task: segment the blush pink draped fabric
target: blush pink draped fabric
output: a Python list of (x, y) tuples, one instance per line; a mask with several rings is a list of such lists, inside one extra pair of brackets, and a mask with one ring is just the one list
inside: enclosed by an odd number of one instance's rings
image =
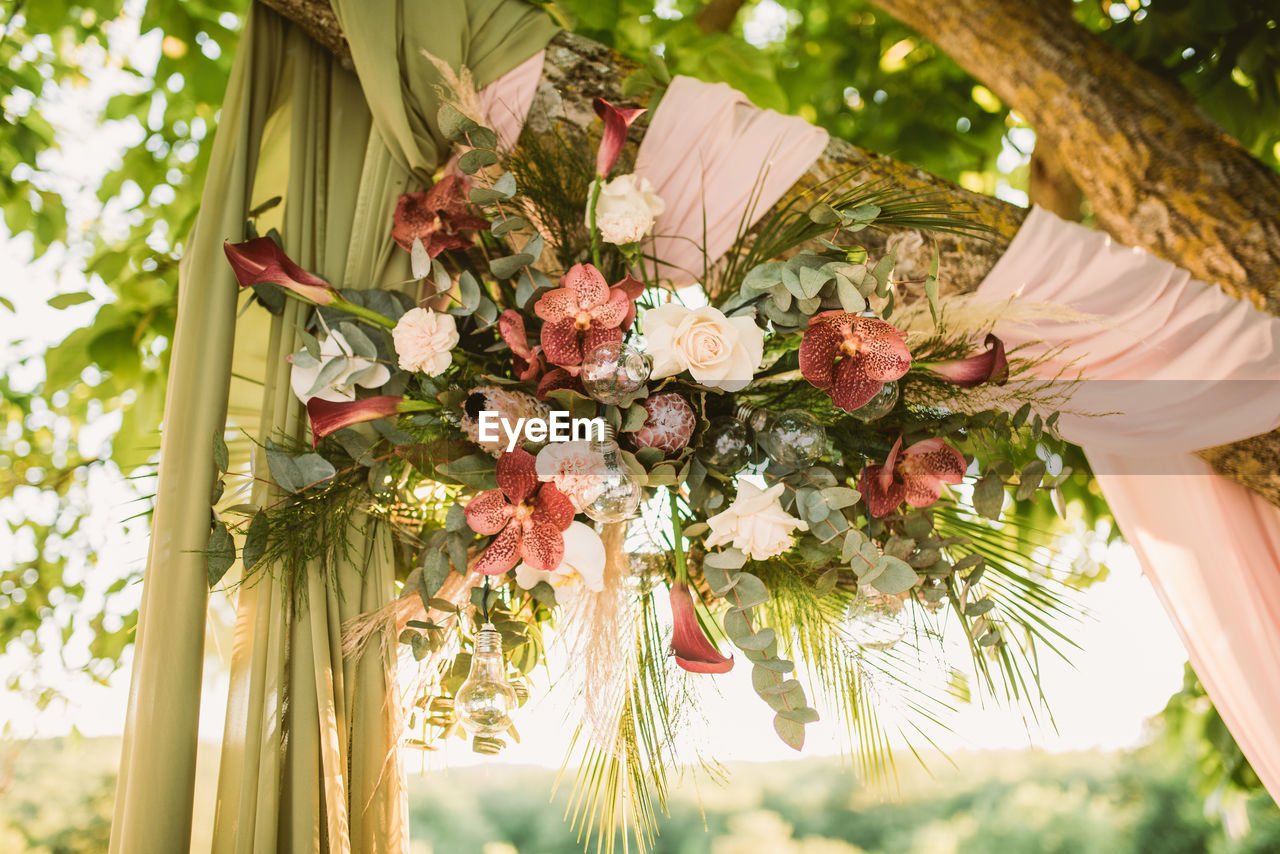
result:
[(500, 149), (509, 150), (517, 141), (534, 98), (543, 67), (545, 51), (540, 51), (480, 91), (479, 98), (490, 126), (498, 138)]
[(725, 84), (711, 84), (687, 77), (675, 77), (655, 112), (637, 154), (635, 173), (650, 181), (667, 206), (655, 223), (651, 252), (669, 263), (659, 267), (658, 275), (682, 286), (703, 280), (705, 269), (731, 247), (740, 227), (753, 224), (802, 177), (827, 144), (829, 134), (802, 119), (755, 107), (745, 96)]
[(1115, 244), (1109, 237), (1034, 208), (1008, 250), (977, 291), (981, 297), (999, 300), (1017, 299), (1065, 306), (1096, 318), (998, 329), (1009, 345), (1025, 343), (1039, 353), (1063, 344), (1067, 349), (1045, 371), (1066, 367), (1084, 377), (1069, 406), (1079, 412), (1114, 413), (1095, 417), (1061, 417), (1062, 436), (1084, 448), (1114, 515), (1181, 635), (1197, 673), (1240, 746), (1270, 792), (1280, 797), (1280, 509), (1217, 474), (1192, 452), (1256, 435), (1280, 427), (1280, 321), (1142, 250)]

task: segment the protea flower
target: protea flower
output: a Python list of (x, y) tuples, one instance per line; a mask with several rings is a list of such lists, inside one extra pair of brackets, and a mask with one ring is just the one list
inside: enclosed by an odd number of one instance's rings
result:
[(534, 570), (553, 573), (563, 560), (565, 546), (563, 533), (573, 520), (574, 510), (571, 501), (553, 485), (538, 481), (534, 456), (521, 448), (499, 456), (496, 468), (496, 476), (499, 488), (482, 492), (470, 501), (465, 509), (468, 525), (480, 535), (497, 535), (481, 555), (473, 567), (476, 572), (488, 575), (502, 574), (514, 568), (521, 560)]
[(496, 440), (482, 440), (480, 436), (479, 423), (480, 412), (487, 411), (497, 412), (500, 418), (513, 425), (524, 419), (547, 419), (550, 414), (550, 406), (519, 390), (488, 385), (471, 388), (465, 401), (459, 426), (470, 440), (495, 457), (507, 446), (508, 439), (500, 433)]
[(732, 656), (724, 657), (706, 636), (698, 622), (691, 593), (687, 584), (681, 582), (673, 585), (670, 591), (670, 600), (674, 626), (669, 649), (679, 667), (692, 673), (725, 673), (732, 669), (734, 662)]
[(905, 501), (916, 508), (930, 506), (940, 497), (942, 483), (957, 484), (961, 482), (967, 465), (962, 453), (936, 437), (920, 441), (901, 451), (902, 441), (900, 436), (893, 446), (883, 465), (868, 465), (864, 470), (861, 487), (871, 514), (880, 517), (890, 514)]
[(868, 403), (880, 390), (884, 383), (902, 377), (911, 366), (911, 356), (900, 331), (886, 321), (841, 311), (828, 311), (816, 315), (810, 319), (799, 350), (800, 369), (804, 378), (816, 387), (828, 393), (835, 406), (847, 411), (856, 410)]
[(285, 288), (305, 300), (318, 305), (329, 305), (339, 300), (339, 295), (325, 280), (301, 268), (288, 257), (274, 241), (266, 236), (235, 244), (224, 242), (224, 250), (240, 286), (245, 287), (265, 283), (273, 283)]
[(677, 393), (668, 392), (649, 397), (641, 402), (647, 414), (643, 425), (631, 435), (636, 448), (655, 447), (667, 454), (675, 454), (687, 446), (695, 429), (697, 421), (694, 411), (688, 402)]
[(1002, 385), (1008, 381), (1008, 362), (1003, 341), (993, 334), (988, 333), (984, 342), (987, 349), (981, 353), (967, 358), (923, 364), (931, 371), (939, 375), (948, 383), (963, 387), (973, 387), (987, 383)]
[(457, 176), (446, 176), (426, 191), (401, 194), (395, 209), (392, 237), (401, 248), (412, 252), (415, 239), (421, 241), (428, 258), (434, 258), (444, 251), (470, 248), (472, 240), (462, 235), (462, 231), (486, 230), (489, 226), (489, 221), (471, 214), (465, 196), (467, 185), (465, 180)]
[(572, 267), (561, 280), (561, 287), (545, 293), (534, 306), (535, 314), (544, 321), (541, 333), (542, 350), (549, 363), (564, 367), (575, 367), (581, 364), (585, 352), (602, 343), (622, 340), (624, 325), (636, 312), (631, 297), (624, 285), (630, 284), (628, 280), (610, 288), (600, 271), (590, 264), (579, 264)]
[(620, 108), (601, 98), (596, 98), (593, 103), (594, 111), (604, 122), (604, 129), (597, 157), (597, 174), (603, 178), (608, 176), (624, 146), (629, 126), (641, 115), (646, 112), (646, 108)]

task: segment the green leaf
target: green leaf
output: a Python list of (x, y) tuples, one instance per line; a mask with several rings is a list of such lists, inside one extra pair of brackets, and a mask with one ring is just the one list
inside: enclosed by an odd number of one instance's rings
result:
[(745, 651), (762, 651), (776, 643), (776, 636), (774, 630), (767, 628), (763, 628), (753, 633), (731, 638), (734, 644)]
[(832, 568), (821, 575), (815, 584), (815, 595), (820, 598), (827, 596), (835, 589), (839, 576), (839, 572), (838, 568)]
[(973, 492), (973, 504), (978, 513), (993, 520), (999, 519), (1003, 505), (1005, 494), (1002, 480), (997, 472), (987, 471), (975, 486)]
[(451, 571), (450, 562), (445, 551), (438, 548), (428, 548), (424, 550), (422, 562), (422, 589), (427, 597), (434, 596), (441, 588)]
[(235, 562), (236, 556), (235, 544), (232, 536), (224, 524), (220, 522), (215, 522), (211, 530), (206, 552), (208, 584), (211, 589), (217, 584)]
[(468, 530), (465, 508), (461, 503), (453, 503), (447, 512), (445, 522), (445, 530), (451, 532)]
[(525, 253), (520, 253), (515, 255), (503, 256), (492, 259), (490, 263), (490, 272), (497, 278), (503, 280), (509, 279), (522, 269), (536, 261), (535, 256)]
[[(60, 310), (94, 300), (92, 295), (86, 292), (76, 292), (56, 295), (48, 300), (47, 304), (53, 308)], [(12, 303), (9, 308), (12, 310)]]
[(827, 506), (831, 509), (836, 510), (852, 506), (860, 500), (860, 494), (857, 490), (846, 487), (831, 487), (823, 490), (822, 494), (826, 501)]
[(842, 222), (842, 218), (838, 212), (831, 206), (823, 202), (812, 207), (808, 212), (809, 219), (816, 224), (823, 225), (831, 225)]
[(890, 555), (882, 555), (877, 564), (878, 575), (870, 582), (877, 591), (887, 595), (895, 595), (904, 593), (915, 585), (918, 579), (916, 572), (905, 562)]
[(987, 596), (975, 602), (971, 603), (963, 610), (966, 617), (973, 618), (983, 615), (991, 611), (995, 606), (995, 602)]
[(1038, 488), (1046, 472), (1046, 464), (1042, 461), (1037, 459), (1030, 462), (1021, 470), (1020, 481), (1015, 494), (1015, 499), (1019, 501), (1031, 498)]
[(246, 572), (252, 569), (261, 559), (267, 548), (270, 529), (269, 521), (265, 513), (259, 511), (250, 522), (245, 538), (242, 550), (242, 561)]
[(470, 175), (488, 166), (498, 163), (499, 159), (495, 152), (481, 148), (475, 148), (463, 154), (458, 160), (458, 168), (463, 172)]
[(490, 230), (494, 237), (501, 237), (514, 230), (519, 230), (528, 226), (527, 222), (524, 218), (517, 216), (510, 216), (505, 219), (502, 219), (492, 225)]
[(229, 454), (228, 449), (222, 434), (222, 429), (214, 431), (213, 440), (213, 455), (216, 468), (219, 473), (224, 474), (228, 471), (229, 465)]
[(293, 459), (297, 472), (301, 479), (297, 491), (333, 477), (336, 473), (336, 469), (328, 460), (316, 453), (309, 453), (298, 456)]
[(495, 459), (487, 454), (476, 453), (437, 465), (436, 471), (475, 489), (484, 490), (496, 488)]
[(732, 592), (725, 597), (735, 609), (742, 610), (763, 604), (769, 600), (770, 596), (767, 588), (759, 578), (749, 573), (740, 573), (736, 577)]
[(514, 176), (509, 171), (498, 178), (490, 188), (475, 188), (470, 191), (469, 198), (473, 203), (482, 204), (509, 199), (515, 195), (517, 186)]
[(780, 713), (775, 716), (774, 723), (775, 730), (783, 742), (798, 752), (803, 749), (805, 737), (804, 725), (787, 718)]

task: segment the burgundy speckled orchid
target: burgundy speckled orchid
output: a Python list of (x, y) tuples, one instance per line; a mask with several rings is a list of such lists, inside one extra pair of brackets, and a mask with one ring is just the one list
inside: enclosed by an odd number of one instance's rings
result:
[(937, 374), (948, 383), (963, 387), (973, 387), (987, 383), (1004, 386), (1008, 379), (1008, 363), (1003, 342), (995, 334), (988, 333), (984, 342), (987, 349), (981, 353), (966, 358), (933, 363), (923, 363), (924, 367)]
[(670, 647), (670, 651), (678, 666), (687, 671), (695, 673), (725, 673), (732, 669), (735, 659), (722, 655), (706, 636), (698, 622), (691, 593), (687, 584), (680, 582), (671, 586), (670, 599), (674, 625)]
[(507, 309), (500, 314), (497, 322), (500, 335), (513, 353), (513, 374), (521, 381), (528, 381), (538, 378), (546, 368), (545, 360), (540, 353), (540, 345), (529, 346), (523, 316), (515, 309)]
[(814, 386), (828, 393), (835, 406), (847, 411), (853, 411), (865, 405), (879, 392), (884, 383), (902, 377), (911, 366), (911, 356), (900, 331), (890, 324), (877, 318), (863, 317), (851, 312), (827, 311), (816, 315), (810, 319), (799, 350), (799, 362), (802, 376)]
[(522, 448), (501, 454), (496, 465), (496, 476), (499, 488), (482, 492), (470, 501), (465, 509), (468, 525), (480, 535), (497, 535), (474, 565), (475, 572), (488, 575), (502, 574), (513, 568), (522, 560), (536, 571), (550, 572), (557, 570), (564, 555), (563, 531), (573, 522), (574, 509), (571, 501), (552, 484), (539, 482), (534, 456)]
[(541, 333), (541, 344), (544, 355), (551, 364), (567, 367), (580, 365), (585, 352), (602, 343), (622, 340), (624, 330), (636, 313), (632, 293), (634, 280), (629, 277), (611, 288), (597, 268), (589, 264), (576, 264), (561, 278), (561, 287), (548, 292), (538, 299), (534, 307), (535, 314), (544, 321)]
[(905, 501), (915, 507), (927, 507), (940, 498), (942, 483), (957, 484), (961, 482), (967, 465), (963, 454), (937, 437), (919, 441), (902, 451), (902, 437), (898, 437), (883, 465), (868, 465), (864, 470), (861, 487), (872, 515), (882, 517), (891, 513)]
[(382, 395), (350, 401), (328, 401), (314, 396), (307, 401), (307, 409), (312, 430), (313, 446), (321, 439), (341, 429), (356, 424), (390, 417), (403, 412), (420, 411), (427, 408), (430, 404), (397, 396)]
[(261, 237), (235, 244), (224, 242), (224, 251), (240, 286), (245, 287), (265, 283), (273, 283), (285, 288), (303, 299), (318, 305), (329, 305), (339, 299), (337, 292), (323, 279), (301, 268), (288, 257), (271, 238)]
[(470, 248), (472, 240), (462, 235), (462, 231), (486, 230), (490, 225), (486, 220), (471, 214), (466, 200), (467, 182), (458, 176), (448, 176), (435, 183), (428, 191), (401, 194), (395, 209), (392, 237), (401, 248), (411, 252), (415, 238), (420, 240), (429, 258), (434, 258), (444, 251)]
[(625, 143), (629, 126), (641, 115), (646, 112), (646, 108), (620, 108), (601, 98), (596, 98), (593, 102), (594, 111), (604, 122), (604, 129), (597, 157), (597, 174), (602, 177), (607, 177), (617, 160)]

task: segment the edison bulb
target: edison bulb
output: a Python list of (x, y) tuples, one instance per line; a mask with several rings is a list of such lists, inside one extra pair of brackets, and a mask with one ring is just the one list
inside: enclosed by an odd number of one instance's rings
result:
[(897, 381), (892, 380), (884, 383), (881, 389), (865, 404), (851, 413), (852, 416), (864, 422), (874, 421), (887, 415), (894, 409), (899, 397), (899, 387)]
[(850, 639), (864, 649), (883, 650), (891, 648), (905, 637), (908, 629), (904, 616), (904, 603), (899, 599), (860, 589), (848, 606), (845, 617), (845, 627)]
[(826, 431), (821, 422), (814, 416), (802, 410), (793, 409), (778, 413), (744, 403), (739, 409), (738, 418), (750, 426), (755, 433), (756, 442), (771, 460), (795, 468), (810, 466), (817, 462), (826, 449)]
[(602, 467), (599, 477), (599, 490), (592, 501), (583, 508), (583, 512), (594, 521), (605, 523), (625, 521), (636, 516), (642, 495), (640, 482), (620, 458), (620, 448), (611, 433), (601, 441), (593, 442), (593, 449), (601, 453)]
[(491, 623), (485, 623), (476, 635), (469, 674), (456, 695), (454, 703), (457, 716), (469, 733), (481, 736), (494, 736), (505, 732), (511, 725), (510, 713), (518, 704), (517, 693), (506, 677), (506, 665), (503, 657), (501, 636)]
[(710, 425), (703, 435), (696, 453), (699, 459), (710, 468), (723, 474), (732, 474), (742, 469), (750, 459), (752, 448), (749, 428), (739, 420), (730, 416), (720, 416), (711, 420)]
[(617, 404), (630, 398), (643, 387), (649, 378), (652, 367), (649, 357), (638, 348), (623, 341), (608, 341), (595, 346), (584, 355), (580, 379), (587, 394), (604, 404)]

